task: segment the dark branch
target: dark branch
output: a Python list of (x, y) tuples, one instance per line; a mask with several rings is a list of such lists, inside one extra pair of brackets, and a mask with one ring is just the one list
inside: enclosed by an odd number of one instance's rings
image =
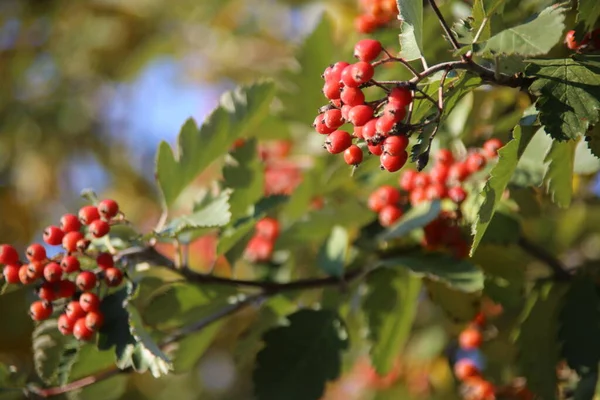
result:
[(555, 280), (566, 281), (571, 279), (571, 275), (564, 264), (544, 248), (537, 244), (522, 236), (518, 239), (518, 245), (527, 253), (531, 256), (548, 265), (553, 272), (554, 278)]
[[(441, 13), (434, 0), (428, 0), (429, 3), (436, 15), (444, 31), (450, 42), (455, 50), (459, 50), (460, 46), (453, 34), (449, 26)], [(465, 60), (464, 56), (462, 56), (462, 59)]]

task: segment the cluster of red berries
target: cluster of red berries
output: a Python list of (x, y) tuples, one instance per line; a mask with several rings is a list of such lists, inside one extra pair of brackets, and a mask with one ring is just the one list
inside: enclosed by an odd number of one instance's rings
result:
[(582, 42), (577, 42), (575, 37), (576, 33), (575, 30), (571, 30), (566, 34), (564, 42), (569, 49), (579, 51), (591, 51), (600, 50), (600, 29), (595, 29), (595, 30), (586, 34), (581, 41)]
[[(462, 382), (462, 394), (466, 400), (495, 400), (495, 388), (493, 384), (482, 377), (481, 372), (473, 360), (469, 358), (463, 358), (456, 361), (453, 367), (456, 378)], [(480, 312), (468, 327), (460, 333), (458, 340), (460, 348), (464, 350), (471, 351), (479, 349), (483, 341), (483, 336), (481, 331), (484, 327), (486, 323), (486, 317)]]
[(456, 259), (462, 259), (468, 257), (470, 249), (470, 242), (464, 236), (460, 226), (460, 216), (455, 212), (442, 211), (439, 216), (424, 227), (424, 236), (421, 245), (426, 249), (431, 251), (446, 250), (450, 252)]
[(370, 33), (394, 20), (399, 14), (396, 0), (359, 0), (359, 7), (362, 13), (355, 20), (355, 27), (358, 32), (363, 33)]
[[(43, 239), (48, 245), (55, 246), (61, 245), (65, 252), (51, 258), (47, 258), (46, 247), (36, 242), (27, 247), (26, 252), (27, 263), (22, 262), (16, 249), (10, 245), (0, 245), (0, 264), (4, 264), (3, 277), (7, 284), (36, 285), (36, 292), (40, 300), (30, 304), (30, 314), (33, 320), (38, 321), (50, 318), (57, 306), (64, 307), (64, 313), (58, 318), (58, 328), (64, 335), (73, 334), (78, 340), (89, 340), (103, 323), (103, 315), (99, 310), (100, 298), (92, 292), (103, 280), (108, 287), (115, 287), (120, 285), (123, 279), (123, 271), (116, 266), (112, 254), (103, 252), (92, 254), (88, 250), (90, 239), (102, 237), (109, 233), (111, 225), (118, 222), (122, 217), (118, 205), (114, 200), (102, 200), (97, 206), (86, 205), (80, 209), (78, 215), (66, 214), (61, 217), (59, 226), (49, 226), (44, 230)], [(82, 269), (81, 260), (93, 257), (98, 271)]]
[(279, 235), (280, 231), (280, 227), (279, 223), (276, 219), (269, 217), (265, 217), (256, 223), (254, 235), (247, 244), (244, 255), (246, 260), (253, 263), (267, 262), (271, 260), (274, 249), (275, 242)]
[[(323, 74), (324, 82), (323, 93), (330, 102), (314, 120), (313, 126), (318, 133), (327, 135), (324, 147), (332, 154), (342, 153), (347, 164), (357, 166), (363, 161), (363, 149), (356, 144), (352, 144), (354, 139), (365, 141), (369, 152), (374, 155), (380, 156), (381, 168), (391, 172), (397, 171), (404, 166), (408, 158), (407, 147), (409, 143), (406, 126), (402, 122), (407, 114), (407, 108), (413, 100), (412, 90), (408, 86), (398, 85), (386, 91), (386, 97), (367, 103), (362, 89), (376, 84), (373, 80), (375, 69), (381, 62), (375, 61), (384, 50), (380, 42), (372, 39), (363, 39), (356, 43), (353, 54), (359, 61), (352, 64), (340, 61), (328, 67)], [(346, 123), (353, 125), (353, 133), (339, 129)]]

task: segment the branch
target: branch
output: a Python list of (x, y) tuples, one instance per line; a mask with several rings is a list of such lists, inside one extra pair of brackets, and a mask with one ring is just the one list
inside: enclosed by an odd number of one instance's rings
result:
[[(436, 15), (453, 48), (456, 50), (460, 50), (460, 45), (452, 33), (450, 28), (444, 18), (436, 4), (434, 0), (428, 0), (429, 3)], [(460, 57), (466, 61), (464, 55)]]
[(26, 392), (37, 396), (40, 398), (47, 398), (56, 396), (80, 389), (101, 381), (108, 379), (119, 374), (128, 373), (134, 371), (130, 368), (128, 368), (123, 370), (119, 369), (115, 366), (95, 374), (80, 379), (59, 387), (53, 387), (44, 389), (38, 388), (27, 388)]
[(518, 245), (527, 253), (534, 258), (535, 258), (549, 266), (553, 273), (555, 279), (561, 281), (567, 281), (571, 279), (571, 275), (564, 264), (544, 248), (537, 244), (522, 236), (518, 239)]

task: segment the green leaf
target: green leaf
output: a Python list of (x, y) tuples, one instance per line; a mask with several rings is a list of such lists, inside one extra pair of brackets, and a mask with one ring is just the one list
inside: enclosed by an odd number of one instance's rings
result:
[(400, 56), (406, 60), (410, 61), (421, 58), (423, 53), (423, 2), (410, 0), (397, 0), (397, 4), (399, 12), (399, 18), (402, 22), (400, 38), (400, 43), (401, 51)]
[(577, 144), (575, 152), (574, 163), (574, 173), (587, 175), (597, 173), (600, 169), (600, 160), (592, 153), (585, 140), (580, 140)]
[(229, 207), (229, 200), (232, 193), (231, 189), (226, 189), (208, 203), (202, 206), (189, 215), (184, 215), (173, 220), (158, 234), (161, 236), (175, 237), (183, 233), (203, 228), (218, 227), (227, 225), (231, 218), (231, 213)]
[(341, 277), (343, 273), (349, 246), (349, 236), (347, 230), (341, 226), (337, 225), (332, 228), (330, 236), (320, 248), (317, 262), (320, 269), (329, 275)]
[(263, 337), (265, 348), (258, 353), (253, 378), (257, 400), (279, 400), (283, 398), (287, 400), (319, 400), (324, 392), (326, 383), (335, 379), (340, 375), (342, 351), (348, 349), (348, 336), (342, 320), (333, 311), (323, 310), (313, 310), (305, 309), (288, 316), (289, 324), (269, 331)]
[(564, 305), (560, 313), (560, 324), (559, 339), (563, 343), (562, 354), (569, 366), (580, 375), (597, 372), (600, 359), (600, 343), (598, 339), (600, 335), (600, 299), (591, 276), (581, 275), (572, 281), (565, 297)]
[(579, 23), (577, 27), (577, 31), (588, 32), (592, 31), (595, 26), (596, 22), (600, 17), (600, 9), (596, 0), (578, 0), (578, 5), (577, 22)]
[(486, 12), (486, 1), (482, 0), (475, 0), (472, 11), (473, 25), (472, 30), (474, 36), (481, 28), (481, 32), (478, 38), (478, 42), (487, 40), (491, 35), (491, 24), (486, 20), (489, 16), (488, 12)]
[(518, 351), (517, 363), (523, 376), (527, 379), (528, 388), (545, 400), (557, 399), (557, 385), (556, 366), (559, 360), (560, 352), (558, 338), (558, 315), (567, 286), (560, 283), (547, 282), (542, 284), (537, 284), (530, 294), (523, 312), (516, 340)]
[(453, 289), (442, 283), (425, 280), (425, 286), (428, 292), (429, 296), (433, 303), (440, 307), (451, 321), (455, 323), (466, 323), (472, 321), (480, 309), (481, 303), (480, 301), (481, 297), (481, 292), (467, 293)]
[(56, 373), (56, 383), (60, 386), (65, 385), (69, 381), (72, 369), (74, 365), (78, 360), (80, 352), (81, 347), (82, 347), (81, 343), (76, 342), (72, 342), (65, 346), (58, 365)]
[(65, 349), (73, 344), (74, 340), (72, 337), (62, 335), (58, 329), (58, 323), (56, 319), (51, 319), (42, 322), (35, 328), (32, 334), (32, 342), (34, 362), (35, 368), (38, 375), (46, 384), (56, 384), (58, 376), (58, 369), (61, 364), (62, 359)]
[(229, 200), (229, 210), (231, 214), (231, 220), (235, 221), (241, 217), (247, 215), (248, 209), (263, 196), (264, 188), (264, 169), (263, 164), (258, 157), (257, 153), (255, 140), (247, 140), (244, 145), (236, 149), (231, 153), (234, 163), (226, 164), (223, 169), (224, 186), (233, 190)]
[(402, 216), (402, 218), (395, 225), (378, 236), (378, 239), (383, 240), (388, 240), (403, 237), (415, 229), (422, 228), (432, 221), (437, 218), (441, 211), (441, 203), (438, 199), (431, 202), (423, 202), (412, 208)]
[(177, 156), (166, 142), (161, 143), (158, 150), (156, 164), (156, 177), (162, 193), (165, 209), (170, 208), (182, 192), (205, 168), (219, 157), (227, 152), (237, 138), (249, 136), (268, 114), (274, 94), (274, 86), (270, 81), (247, 86), (243, 86), (224, 94), (220, 102), (220, 106), (211, 113), (199, 129), (191, 118), (183, 126), (178, 138)]
[(482, 193), (483, 201), (472, 226), (474, 238), (471, 250), (471, 255), (475, 252), (493, 217), (497, 206), (516, 168), (518, 161), (535, 132), (535, 128), (531, 125), (534, 121), (534, 116), (527, 116), (521, 119), (520, 125), (516, 126), (513, 132), (513, 139), (498, 151), (499, 156), (497, 164), (491, 169), (489, 178), (484, 187)]
[(551, 136), (558, 140), (575, 139), (584, 134), (594, 125), (598, 122), (598, 111), (600, 107), (600, 56), (587, 56), (575, 55), (571, 58), (547, 60), (528, 60), (529, 64), (526, 70), (526, 74), (537, 79), (529, 87), (530, 92), (539, 98), (535, 104), (540, 113), (540, 121)]
[(381, 269), (369, 275), (367, 281), (368, 290), (362, 308), (366, 315), (369, 329), (369, 338), (372, 344), (370, 352), (372, 362), (378, 373), (382, 375), (388, 373), (408, 340), (416, 313), (418, 299), (421, 287), (421, 279), (413, 276), (403, 270)]
[(521, 231), (520, 222), (515, 217), (503, 212), (496, 212), (493, 217), (486, 231), (481, 240), (480, 244), (489, 244), (508, 245), (516, 243), (518, 241)]
[(575, 151), (577, 143), (575, 141), (561, 142), (553, 141), (552, 145), (549, 150), (544, 161), (548, 163), (548, 166), (544, 178), (546, 189), (552, 200), (555, 203), (560, 207), (565, 208), (569, 206), (571, 202), (573, 183), (572, 184)]
[(560, 41), (565, 27), (564, 22), (566, 8), (553, 5), (545, 9), (534, 19), (524, 24), (511, 28), (505, 30), (493, 36), (485, 42), (479, 45), (474, 45), (475, 54), (516, 54), (528, 56), (542, 55), (547, 53)]
[(412, 256), (401, 256), (380, 261), (381, 266), (396, 268), (400, 266), (405, 267), (418, 276), (425, 276), (435, 281), (440, 281), (458, 290), (466, 292), (474, 292), (483, 289), (483, 275), (480, 269), (467, 259), (459, 260), (447, 254), (441, 253), (425, 253)]
[(173, 369), (175, 374), (180, 374), (192, 371), (200, 359), (212, 343), (217, 335), (220, 331), (223, 325), (224, 321), (217, 321), (207, 326), (200, 331), (187, 336), (177, 342), (172, 344), (166, 351), (170, 359), (173, 359)]

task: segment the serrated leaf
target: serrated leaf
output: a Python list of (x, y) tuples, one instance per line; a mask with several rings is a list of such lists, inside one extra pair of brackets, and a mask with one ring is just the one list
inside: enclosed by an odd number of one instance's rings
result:
[(382, 266), (396, 268), (401, 266), (407, 268), (414, 274), (418, 276), (425, 276), (433, 280), (442, 282), (458, 290), (466, 292), (474, 292), (483, 289), (483, 275), (480, 269), (467, 259), (457, 259), (447, 254), (441, 253), (425, 253), (413, 256), (403, 256), (382, 260), (378, 263)]
[(529, 64), (526, 69), (526, 74), (537, 79), (529, 87), (530, 92), (538, 97), (535, 104), (540, 113), (539, 119), (549, 134), (557, 140), (575, 139), (584, 134), (599, 121), (598, 112), (600, 108), (600, 56), (587, 56), (575, 55), (571, 58), (547, 60), (528, 60)]
[(421, 58), (423, 53), (423, 2), (410, 0), (396, 0), (399, 12), (399, 18), (402, 22), (400, 38), (400, 43), (401, 51), (400, 56), (406, 60), (410, 61)]
[[(474, 35), (481, 30), (478, 38), (478, 42), (487, 40), (491, 35), (491, 24), (486, 20), (489, 16), (488, 12), (493, 12), (493, 10), (486, 11), (486, 1), (482, 0), (475, 0), (472, 11), (473, 23), (472, 31), (473, 29), (473, 35)], [(482, 26), (483, 24), (486, 24), (482, 27)]]
[(575, 152), (574, 163), (574, 173), (587, 175), (597, 173), (600, 169), (600, 160), (592, 153), (585, 140), (580, 140), (577, 144)]
[(58, 323), (56, 319), (52, 319), (41, 322), (35, 329), (32, 334), (32, 343), (35, 369), (39, 377), (47, 384), (53, 384), (57, 383), (58, 368), (61, 363), (62, 357), (66, 347), (72, 345), (74, 339), (68, 336), (62, 335), (58, 329)]
[(565, 208), (569, 206), (571, 202), (573, 185), (573, 172), (575, 151), (577, 143), (575, 141), (561, 142), (553, 141), (544, 161), (548, 163), (544, 179), (546, 189), (552, 201), (560, 207)]
[(337, 225), (332, 228), (330, 235), (320, 248), (317, 260), (317, 264), (321, 270), (330, 275), (341, 277), (343, 274), (344, 268), (349, 247), (349, 236), (347, 230), (341, 226)]
[(191, 118), (184, 124), (178, 137), (177, 156), (166, 142), (161, 142), (158, 150), (156, 162), (156, 177), (162, 193), (165, 208), (170, 208), (182, 192), (208, 165), (227, 152), (237, 138), (248, 136), (262, 121), (267, 116), (274, 94), (274, 86), (270, 81), (247, 86), (243, 86), (224, 94), (221, 99), (220, 104), (206, 119), (199, 129)]
[(173, 369), (175, 374), (179, 374), (189, 372), (192, 370), (209, 347), (219, 332), (223, 325), (223, 321), (218, 321), (205, 327), (199, 332), (188, 335), (172, 345), (167, 353), (169, 358), (173, 360)]
[(184, 215), (173, 220), (159, 233), (159, 236), (175, 237), (183, 233), (199, 229), (224, 226), (228, 224), (231, 218), (231, 213), (229, 207), (229, 201), (232, 191), (228, 189), (222, 191), (219, 195), (206, 204), (197, 209), (191, 215)]
[(396, 224), (378, 236), (378, 240), (388, 240), (403, 237), (415, 229), (421, 228), (437, 218), (441, 211), (441, 202), (438, 200), (434, 200), (430, 202), (423, 202), (412, 208), (406, 213), (402, 217)]
[(481, 303), (481, 292), (467, 293), (453, 289), (442, 283), (425, 280), (425, 286), (428, 292), (431, 301), (443, 310), (448, 318), (454, 323), (466, 323), (472, 321), (480, 309)]
[(600, 298), (596, 291), (596, 286), (590, 276), (581, 275), (572, 281), (564, 300), (564, 305), (560, 313), (560, 324), (559, 339), (563, 343), (562, 354), (571, 369), (575, 370), (579, 375), (583, 375), (597, 372), (600, 361), (600, 344), (597, 339), (600, 335)]
[[(129, 323), (130, 331), (137, 343), (138, 351), (139, 356), (142, 358), (143, 363), (150, 371), (154, 378), (158, 378), (169, 373), (169, 372), (173, 367), (170, 359), (166, 356), (143, 326), (143, 322), (137, 310), (133, 306), (129, 305), (127, 307), (127, 311), (129, 315)], [(137, 370), (139, 371), (144, 369), (138, 367)]]
[(225, 187), (233, 189), (229, 200), (229, 210), (233, 221), (247, 214), (249, 208), (262, 197), (264, 190), (264, 168), (263, 164), (258, 157), (255, 140), (248, 140), (242, 146), (235, 149), (230, 155), (236, 163), (225, 164), (222, 171)]
[(557, 385), (556, 366), (559, 360), (560, 352), (558, 338), (558, 316), (567, 286), (560, 283), (549, 282), (536, 285), (530, 294), (523, 312), (516, 342), (518, 353), (517, 361), (520, 371), (527, 380), (527, 385), (530, 390), (545, 400), (557, 399)]
[(56, 381), (58, 386), (62, 386), (66, 384), (69, 380), (73, 366), (77, 362), (82, 344), (77, 342), (72, 342), (65, 346), (60, 358), (56, 373)]
[(421, 279), (401, 270), (381, 269), (370, 274), (367, 281), (368, 290), (362, 308), (367, 318), (369, 330), (369, 338), (372, 345), (370, 351), (372, 364), (380, 375), (388, 373), (394, 367), (394, 362), (400, 354), (408, 339), (416, 313), (418, 299), (421, 287)]
[(566, 8), (554, 5), (545, 9), (534, 19), (524, 24), (511, 28), (509, 28), (493, 36), (485, 42), (478, 45), (474, 45), (475, 54), (517, 54), (527, 56), (533, 56), (546, 54), (560, 41), (565, 27), (564, 22)]
[(335, 379), (340, 375), (342, 351), (348, 349), (348, 338), (343, 322), (334, 312), (326, 310), (311, 310), (305, 309), (288, 316), (289, 324), (269, 331), (263, 337), (265, 347), (258, 353), (253, 378), (255, 389), (255, 394), (258, 400), (316, 400), (320, 399), (324, 392), (326, 383)]
[(499, 156), (497, 164), (491, 169), (489, 178), (487, 181), (481, 194), (483, 201), (477, 213), (477, 217), (473, 224), (472, 228), (474, 237), (471, 251), (471, 255), (475, 252), (493, 217), (497, 206), (517, 166), (519, 160), (524, 151), (535, 132), (533, 124), (534, 116), (528, 116), (521, 119), (520, 125), (517, 125), (513, 131), (513, 139), (498, 151)]
[(598, 7), (598, 2), (595, 0), (578, 0), (578, 8), (577, 19), (579, 31), (588, 32), (592, 31), (595, 26), (596, 22), (600, 17), (600, 7)]

